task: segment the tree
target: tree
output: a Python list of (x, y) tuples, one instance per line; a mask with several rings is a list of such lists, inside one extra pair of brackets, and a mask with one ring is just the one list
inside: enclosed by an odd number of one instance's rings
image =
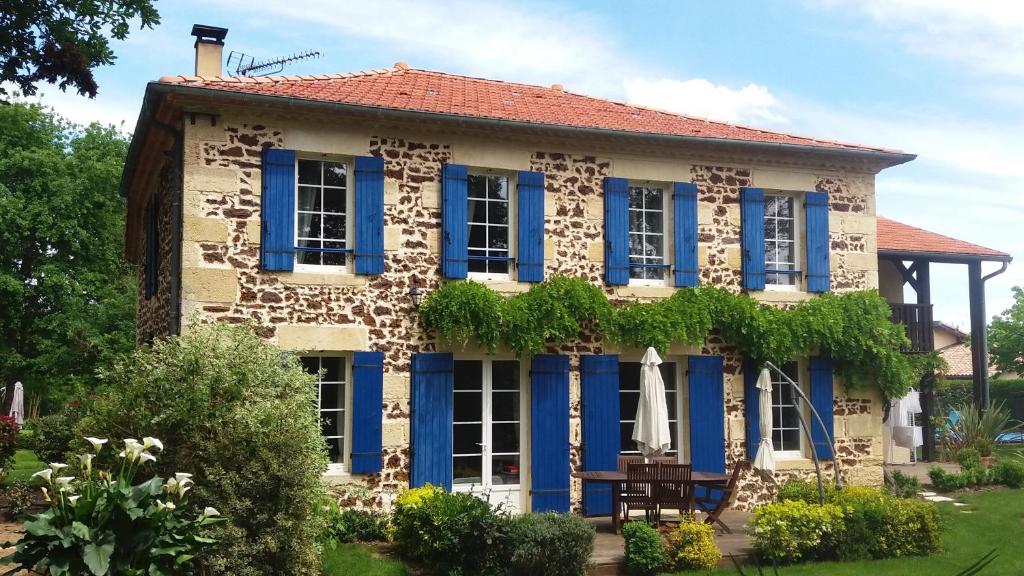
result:
[(84, 128), (65, 122), (49, 110), (37, 105), (15, 103), (0, 106), (0, 192), (0, 384), (7, 385), (21, 379), (28, 395), (38, 393), (51, 407), (62, 404), (72, 393), (94, 387), (98, 367), (110, 365), (115, 357), (134, 348), (135, 275), (123, 259), (124, 202), (117, 189), (128, 143), (126, 137), (113, 128), (94, 125)]
[(1024, 373), (1024, 290), (1020, 287), (1012, 288), (1014, 296), (1014, 304), (999, 315), (993, 317), (988, 329), (989, 350), (999, 371), (1020, 374)]
[[(14, 82), (25, 95), (35, 95), (37, 83), (41, 81), (58, 84), (62, 91), (72, 86), (80, 94), (95, 97), (99, 89), (91, 71), (94, 67), (111, 64), (115, 57), (109, 45), (108, 36), (120, 40), (127, 38), (131, 24), (137, 17), (141, 22), (140, 28), (151, 27), (159, 23), (159, 16), (151, 0), (0, 0), (0, 82)], [(0, 85), (0, 97), (8, 93)]]

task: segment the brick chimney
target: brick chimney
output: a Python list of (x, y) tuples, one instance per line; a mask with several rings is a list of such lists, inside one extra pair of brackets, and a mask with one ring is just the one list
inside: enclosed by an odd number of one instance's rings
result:
[(190, 34), (196, 37), (195, 46), (195, 76), (222, 76), (222, 70), (224, 39), (229, 31), (225, 28), (195, 24)]

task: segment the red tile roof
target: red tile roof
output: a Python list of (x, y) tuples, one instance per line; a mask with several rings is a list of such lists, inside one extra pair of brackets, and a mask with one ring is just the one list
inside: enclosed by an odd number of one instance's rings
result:
[(878, 236), (877, 245), (879, 251), (939, 253), (940, 254), (986, 256), (1008, 258), (1009, 254), (925, 230), (878, 216), (877, 221), (877, 232)]
[(477, 78), (409, 68), (402, 62), (391, 68), (340, 74), (262, 77), (219, 77), (165, 76), (158, 81), (162, 84), (183, 85), (208, 89), (296, 98), (309, 100), (469, 117), (506, 120), (543, 125), (611, 130), (654, 134), (794, 145), (821, 148), (903, 155), (897, 150), (824, 140), (713, 121), (600, 99), (567, 91), (560, 86), (544, 87)]

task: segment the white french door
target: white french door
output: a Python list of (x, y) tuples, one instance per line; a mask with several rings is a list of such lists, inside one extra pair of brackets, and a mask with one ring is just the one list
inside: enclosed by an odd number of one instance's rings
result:
[(456, 360), (454, 370), (452, 482), (453, 490), (468, 492), (484, 497), (494, 504), (502, 504), (514, 511), (521, 510), (521, 475), (523, 436), (522, 415), (523, 411), (520, 371), (520, 363), (515, 360), (484, 359), (480, 360)]

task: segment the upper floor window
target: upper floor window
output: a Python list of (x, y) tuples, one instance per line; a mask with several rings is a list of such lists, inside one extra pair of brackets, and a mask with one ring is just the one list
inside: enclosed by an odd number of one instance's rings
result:
[(307, 372), (318, 376), (317, 389), (318, 414), (320, 418), (322, 434), (327, 445), (330, 464), (335, 467), (345, 464), (346, 444), (345, 440), (347, 395), (345, 358), (338, 356), (303, 356), (300, 361)]
[[(783, 457), (798, 457), (802, 456), (801, 443), (801, 435), (798, 399), (791, 383), (780, 375), (778, 371), (771, 371), (772, 385), (772, 408), (773, 412), (772, 433), (772, 439), (773, 447), (777, 454)], [(782, 366), (782, 372), (799, 385), (799, 371), (797, 362), (790, 362)]]
[(630, 280), (663, 281), (668, 267), (666, 263), (665, 220), (665, 197), (663, 188), (642, 186), (630, 186), (628, 192)]
[(764, 199), (764, 224), (766, 285), (780, 287), (796, 287), (800, 285), (798, 223), (795, 197), (791, 195), (766, 195)]
[(511, 258), (511, 199), (509, 178), (503, 175), (485, 174), (468, 174), (468, 273), (492, 276), (509, 274)]
[(296, 265), (301, 265), (346, 267), (349, 262), (352, 238), (351, 232), (352, 196), (349, 192), (348, 164), (342, 162), (299, 158), (297, 163), (296, 226)]

